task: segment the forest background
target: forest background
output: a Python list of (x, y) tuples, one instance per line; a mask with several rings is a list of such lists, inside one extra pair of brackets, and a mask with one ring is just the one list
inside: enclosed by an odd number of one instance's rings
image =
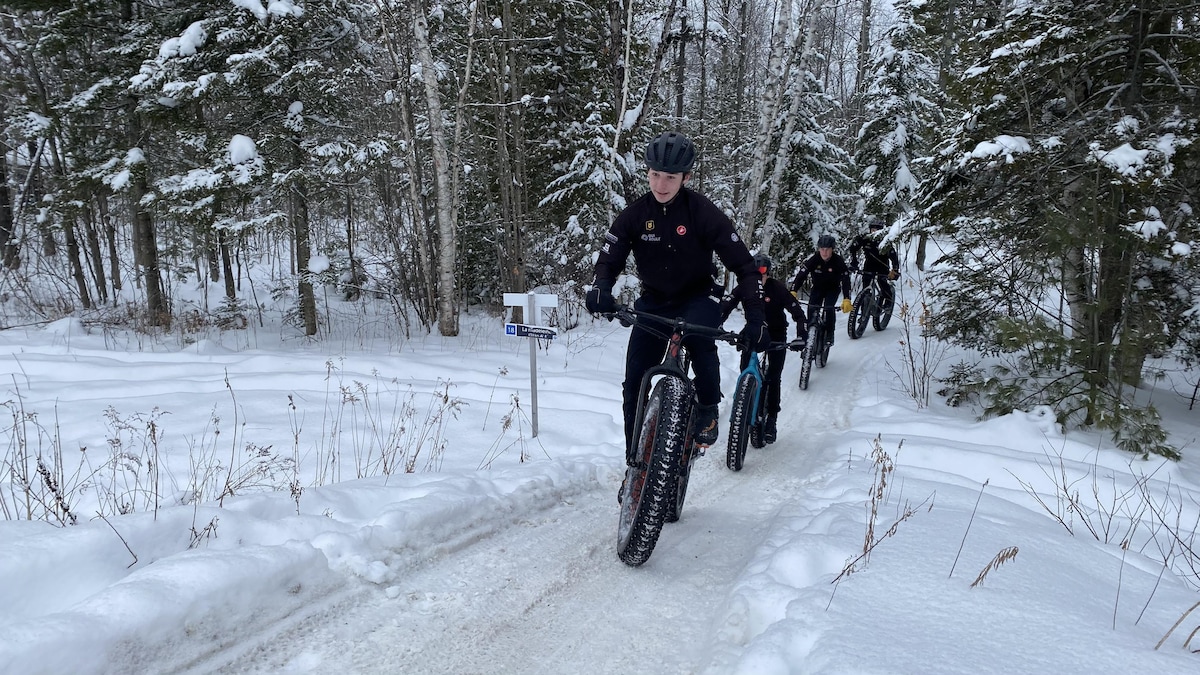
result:
[[(989, 415), (1048, 404), (1062, 425), (1100, 428), (1131, 453), (1179, 457), (1152, 407), (1131, 403), (1152, 358), (1190, 369), (1199, 351), (1196, 202), (1200, 5), (1174, 0), (1138, 6), (1112, 1), (921, 0), (825, 2), (813, 0), (501, 0), (450, 2), (371, 0), (23, 0), (0, 5), (0, 328), (72, 317), (189, 342), (200, 331), (244, 328), (282, 298), (297, 338), (317, 340), (334, 322), (374, 323), (407, 336), (415, 331), (457, 335), (461, 311), (501, 312), (503, 292), (550, 291), (563, 300), (556, 323), (569, 330), (590, 275), (595, 249), (616, 212), (646, 189), (640, 151), (654, 134), (676, 128), (694, 138), (700, 152), (693, 185), (732, 215), (748, 244), (790, 267), (827, 231), (845, 242), (876, 214), (890, 221), (889, 240), (917, 242), (909, 304), (896, 310), (916, 330), (908, 341), (907, 380), (919, 401), (935, 393)], [(951, 342), (971, 356), (946, 368), (936, 357)]]

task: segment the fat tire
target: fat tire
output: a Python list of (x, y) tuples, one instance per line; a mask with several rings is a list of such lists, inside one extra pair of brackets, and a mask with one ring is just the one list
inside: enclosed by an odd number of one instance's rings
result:
[(752, 419), (758, 392), (758, 382), (752, 375), (746, 374), (738, 379), (731, 408), (729, 437), (727, 443), (726, 466), (733, 471), (740, 471), (743, 467), (744, 460), (754, 424), (756, 420)]
[(807, 390), (809, 385), (813, 361), (815, 356), (815, 350), (819, 348), (821, 340), (820, 331), (810, 331), (811, 337), (810, 341), (802, 353), (801, 368), (800, 373), (799, 384), (800, 390)]
[(643, 418), (637, 437), (638, 463), (645, 468), (635, 472), (626, 486), (623, 496), (618, 530), (617, 553), (621, 561), (630, 566), (640, 566), (650, 557), (660, 534), (674, 490), (678, 487), (678, 470), (686, 436), (689, 412), (687, 387), (679, 378), (667, 376), (661, 379), (655, 384), (645, 406)]
[(756, 449), (761, 449), (767, 446), (765, 438), (765, 421), (762, 412), (762, 407), (765, 397), (760, 394), (759, 399), (760, 406), (759, 413), (751, 427), (750, 436), (750, 446)]
[(669, 523), (677, 522), (680, 518), (689, 483), (691, 469), (696, 457), (694, 444), (689, 441), (688, 450), (681, 460), (681, 465), (673, 489), (668, 491), (668, 495), (673, 495), (669, 500), (667, 508), (665, 521)]
[(847, 327), (847, 332), (850, 339), (860, 339), (865, 332), (869, 319), (867, 308), (869, 304), (870, 296), (871, 292), (869, 288), (864, 288), (858, 295), (853, 303), (851, 312), (848, 316)]
[(881, 331), (885, 329), (890, 321), (894, 310), (894, 303), (895, 291), (893, 287), (893, 294), (890, 300), (881, 298), (876, 312), (873, 318), (873, 326), (876, 331)]

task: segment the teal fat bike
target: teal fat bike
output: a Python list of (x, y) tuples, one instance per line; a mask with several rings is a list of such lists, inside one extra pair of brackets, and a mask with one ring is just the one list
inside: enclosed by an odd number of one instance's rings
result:
[(664, 523), (677, 521), (682, 511), (693, 463), (699, 454), (692, 434), (693, 416), (698, 406), (694, 385), (688, 374), (690, 359), (682, 340), (688, 335), (701, 335), (736, 345), (743, 339), (739, 334), (674, 318), (660, 316), (620, 305), (617, 311), (606, 315), (619, 319), (623, 325), (633, 326), (666, 338), (668, 342), (662, 363), (647, 371), (641, 381), (634, 427), (634, 465), (627, 469), (619, 500), (621, 507), (618, 529), (617, 553), (620, 560), (629, 566), (640, 566), (651, 556)]
[(790, 343), (774, 342), (763, 352), (751, 352), (747, 364), (738, 377), (730, 412), (730, 425), (727, 443), (726, 466), (733, 471), (740, 471), (743, 467), (748, 445), (759, 450), (766, 446), (765, 431), (766, 412), (765, 407), (765, 380), (763, 374), (772, 355), (780, 350), (791, 347)]

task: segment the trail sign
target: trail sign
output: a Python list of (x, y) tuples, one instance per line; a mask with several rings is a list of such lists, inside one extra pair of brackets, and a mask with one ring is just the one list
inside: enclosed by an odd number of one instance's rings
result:
[[(505, 335), (529, 338), (530, 344), (531, 413), (532, 436), (536, 438), (538, 431), (536, 356), (537, 346), (533, 341), (537, 339), (554, 339), (558, 333), (554, 328), (520, 323), (505, 323)], [(554, 294), (539, 294), (531, 292), (527, 293), (503, 293), (505, 307), (523, 307), (525, 321), (533, 321), (539, 319), (539, 310), (558, 308), (558, 296)]]
[(540, 339), (554, 339), (557, 335), (557, 330), (551, 327), (533, 326), (524, 324), (510, 323), (505, 323), (505, 335), (519, 337), (528, 337)]

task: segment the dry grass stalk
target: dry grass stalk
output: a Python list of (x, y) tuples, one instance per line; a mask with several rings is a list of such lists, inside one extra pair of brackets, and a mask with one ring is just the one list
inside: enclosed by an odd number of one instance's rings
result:
[[(1167, 632), (1160, 640), (1155, 647), (1156, 650), (1160, 648), (1173, 632), (1187, 617), (1190, 613), (1200, 607), (1200, 601), (1198, 601), (1194, 604), (1181, 615)], [(1185, 641), (1185, 647), (1188, 645)]]
[(985, 567), (970, 586), (973, 588), (981, 584), (990, 571), (997, 568), (1006, 562), (1015, 559), (1019, 551), (1018, 547), (1012, 546), (1001, 550)]
[(972, 523), (976, 514), (983, 492), (991, 480), (987, 479), (982, 485), (966, 529), (952, 565), (948, 578), (952, 578), (953, 574), (960, 556)]

